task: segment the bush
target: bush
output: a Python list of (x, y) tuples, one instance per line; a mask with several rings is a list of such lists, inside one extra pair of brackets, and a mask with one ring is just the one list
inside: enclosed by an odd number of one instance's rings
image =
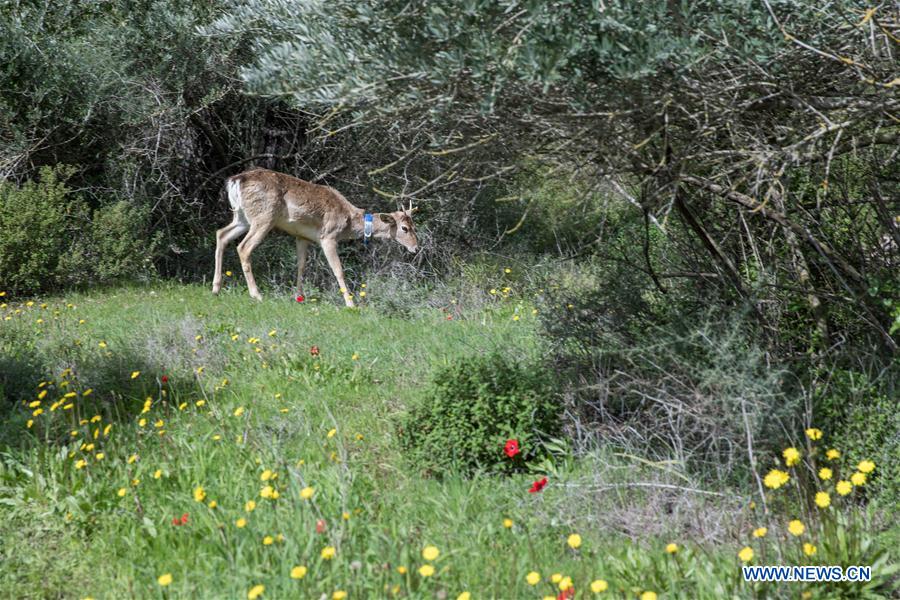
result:
[[(462, 360), (439, 371), (434, 377), (422, 400), (411, 409), (401, 425), (400, 437), (402, 446), (416, 466), (431, 474), (452, 471), (470, 475), (477, 471), (508, 472), (521, 469), (529, 462), (545, 456), (542, 440), (559, 432), (559, 407), (550, 387), (548, 373), (541, 368), (510, 360), (496, 354), (488, 356), (475, 356)], [(517, 439), (522, 452), (511, 459), (502, 450), (508, 439)]]

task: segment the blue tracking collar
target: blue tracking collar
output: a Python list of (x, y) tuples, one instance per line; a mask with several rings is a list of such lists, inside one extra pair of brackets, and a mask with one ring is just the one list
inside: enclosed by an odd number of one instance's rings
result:
[(372, 235), (373, 231), (373, 215), (370, 213), (365, 213), (364, 218), (364, 244), (367, 245), (369, 239)]

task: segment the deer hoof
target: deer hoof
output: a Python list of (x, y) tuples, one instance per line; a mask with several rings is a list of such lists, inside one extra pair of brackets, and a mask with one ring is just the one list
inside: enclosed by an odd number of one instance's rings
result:
[(251, 298), (256, 300), (261, 302), (263, 298), (259, 292), (251, 292), (250, 294)]

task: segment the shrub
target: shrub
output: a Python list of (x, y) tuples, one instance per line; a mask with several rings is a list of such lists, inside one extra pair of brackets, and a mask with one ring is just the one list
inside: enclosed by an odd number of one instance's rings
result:
[[(545, 456), (542, 440), (559, 432), (559, 407), (549, 385), (550, 379), (546, 371), (536, 366), (509, 360), (497, 354), (486, 356), (475, 356), (462, 360), (439, 371), (420, 402), (412, 407), (401, 426), (401, 444), (415, 465), (427, 473), (436, 474), (448, 471), (470, 474), (480, 470), (491, 472), (509, 472), (523, 468), (526, 463)], [(510, 459), (503, 451), (504, 443), (510, 439), (517, 439), (522, 452)]]

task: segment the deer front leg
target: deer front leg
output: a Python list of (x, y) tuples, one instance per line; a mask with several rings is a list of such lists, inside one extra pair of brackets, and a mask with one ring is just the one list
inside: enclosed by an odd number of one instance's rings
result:
[(339, 285), (347, 307), (353, 307), (355, 306), (344, 279), (343, 269), (337, 251), (337, 241), (332, 239), (325, 239), (320, 242), (324, 253), (329, 264), (336, 278)]
[(309, 243), (306, 239), (296, 238), (297, 260), (297, 287), (299, 295), (303, 295), (302, 280), (306, 262)]

